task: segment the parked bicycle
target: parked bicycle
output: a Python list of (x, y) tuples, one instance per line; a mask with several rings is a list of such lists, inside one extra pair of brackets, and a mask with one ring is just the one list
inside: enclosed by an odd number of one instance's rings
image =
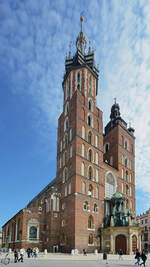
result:
[(9, 264), (10, 262), (9, 254), (7, 253), (4, 258), (1, 259), (1, 263), (5, 265)]

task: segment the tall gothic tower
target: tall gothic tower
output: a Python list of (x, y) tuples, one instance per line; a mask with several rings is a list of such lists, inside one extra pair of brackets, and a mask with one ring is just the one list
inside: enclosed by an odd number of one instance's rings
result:
[(110, 120), (106, 126), (103, 135), (102, 111), (96, 107), (96, 98), (98, 91), (98, 78), (99, 72), (95, 64), (94, 53), (90, 46), (87, 48), (87, 41), (82, 30), (83, 17), (81, 17), (81, 30), (76, 41), (76, 53), (72, 56), (70, 51), (65, 62), (65, 72), (62, 85), (64, 96), (63, 107), (63, 111), (59, 118), (58, 123), (57, 152), (57, 169), (56, 178), (50, 183), (35, 197), (28, 204), (25, 209), (19, 212), (3, 226), (3, 247), (10, 247), (25, 248), (38, 246), (42, 250), (68, 252), (76, 248), (81, 251), (85, 248), (90, 252), (94, 252), (95, 249), (112, 253), (117, 253), (119, 248), (123, 249), (124, 253), (132, 254), (137, 248), (140, 248), (140, 234), (134, 222), (135, 210), (135, 187), (134, 144), (135, 139), (133, 127), (127, 128), (127, 123), (121, 118), (119, 105), (115, 102), (111, 109)]
[(98, 231), (99, 225), (102, 221), (104, 193), (103, 168), (102, 169), (103, 155), (103, 137), (102, 112), (96, 106), (96, 98), (98, 90), (98, 70), (95, 64), (94, 57), (94, 52), (90, 46), (86, 54), (86, 46), (87, 42), (82, 30), (82, 25), (83, 19), (81, 16), (81, 30), (76, 41), (76, 54), (72, 57), (70, 53), (66, 59), (64, 80), (62, 85), (64, 94), (63, 112), (59, 118), (58, 129), (57, 158), (57, 182), (61, 187), (62, 196), (61, 197), (61, 224), (60, 229), (61, 245), (66, 248), (67, 244), (70, 251), (70, 247), (81, 249), (88, 245), (92, 247), (94, 242), (99, 242), (98, 237)]

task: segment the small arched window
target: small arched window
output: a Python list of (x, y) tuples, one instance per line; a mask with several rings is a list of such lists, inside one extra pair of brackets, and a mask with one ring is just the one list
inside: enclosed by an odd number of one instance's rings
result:
[(81, 76), (80, 72), (77, 72), (77, 89), (80, 90), (81, 90)]
[(89, 149), (88, 154), (88, 159), (91, 163), (93, 160), (93, 154), (91, 149)]
[(69, 123), (68, 118), (66, 118), (64, 124), (64, 131), (68, 130), (69, 127)]
[(94, 212), (98, 212), (98, 208), (96, 202), (94, 205)]
[(67, 102), (65, 106), (65, 115), (67, 115), (69, 111), (69, 103)]
[(94, 241), (93, 242), (94, 238), (93, 240), (93, 234), (91, 234), (93, 233), (89, 234), (88, 240), (88, 244), (91, 245), (92, 245)]
[(126, 158), (124, 158), (124, 163), (125, 167), (128, 167), (128, 159)]
[(88, 109), (91, 111), (93, 111), (93, 103), (91, 99), (89, 99), (88, 104)]
[(72, 158), (72, 146), (70, 146), (70, 158)]
[(71, 142), (72, 138), (72, 129), (70, 129), (69, 139)]
[(92, 127), (92, 116), (90, 115), (88, 115), (88, 125)]
[(92, 96), (92, 76), (90, 74), (89, 81), (89, 95)]
[(93, 177), (93, 170), (91, 166), (89, 166), (88, 173), (88, 177), (91, 181)]
[(82, 157), (86, 156), (85, 155), (85, 146), (86, 145), (82, 144)]
[(100, 181), (99, 180), (99, 172), (96, 168), (96, 182)]
[(82, 182), (82, 194), (85, 194), (86, 192), (86, 186), (85, 182)]
[(129, 150), (129, 142), (126, 138), (124, 141), (124, 148), (127, 150)]
[(92, 144), (92, 133), (93, 132), (89, 131), (88, 136), (88, 143), (91, 144)]
[(83, 162), (82, 161), (81, 168), (81, 175), (84, 176), (84, 174), (85, 170), (84, 172), (85, 166)]
[(128, 183), (128, 171), (126, 171), (126, 180)]
[(107, 153), (109, 150), (109, 143), (106, 143), (104, 146), (104, 153)]
[(94, 224), (93, 217), (91, 216), (89, 216), (88, 221), (88, 229), (93, 229), (94, 228)]
[(98, 166), (98, 153), (96, 151), (96, 157), (95, 162)]
[(95, 136), (95, 146), (98, 147), (98, 136)]
[(93, 187), (90, 183), (88, 191), (88, 195), (91, 197), (93, 197)]
[(88, 209), (88, 202), (86, 200), (83, 205), (83, 209), (87, 211)]
[(82, 126), (82, 138), (85, 139), (85, 128), (86, 127)]

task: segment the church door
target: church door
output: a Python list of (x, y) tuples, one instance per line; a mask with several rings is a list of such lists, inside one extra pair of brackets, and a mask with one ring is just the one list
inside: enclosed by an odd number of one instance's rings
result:
[(126, 254), (126, 237), (123, 235), (118, 235), (117, 237), (116, 235), (115, 246), (116, 253), (118, 253), (120, 249), (123, 251), (123, 254)]
[(137, 247), (137, 238), (134, 234), (132, 237), (132, 250), (135, 254)]

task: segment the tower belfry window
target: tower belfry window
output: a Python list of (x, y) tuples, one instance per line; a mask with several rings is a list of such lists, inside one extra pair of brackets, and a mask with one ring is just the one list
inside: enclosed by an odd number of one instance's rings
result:
[(92, 96), (92, 76), (90, 76), (89, 79), (89, 95)]
[(93, 132), (89, 131), (88, 136), (88, 143), (91, 144), (92, 144), (92, 133)]
[(88, 159), (91, 163), (93, 159), (93, 154), (91, 149), (89, 149), (88, 154)]
[(91, 165), (88, 170), (88, 177), (91, 181), (93, 177), (93, 171)]
[(88, 115), (88, 125), (91, 126), (92, 126), (92, 119), (90, 115)]
[(77, 74), (77, 89), (80, 90), (81, 90), (81, 75), (79, 71)]

